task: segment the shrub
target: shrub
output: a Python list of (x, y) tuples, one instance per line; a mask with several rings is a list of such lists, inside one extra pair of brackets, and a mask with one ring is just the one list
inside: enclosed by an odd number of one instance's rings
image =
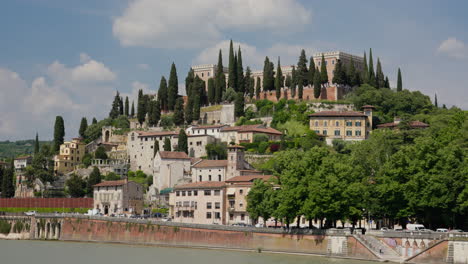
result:
[(0, 220), (0, 233), (6, 235), (8, 235), (10, 232), (11, 228), (11, 224), (4, 220)]
[(122, 178), (120, 176), (112, 172), (111, 172), (107, 174), (105, 178), (106, 181), (110, 181), (119, 180)]
[(257, 143), (262, 142), (268, 142), (269, 139), (267, 135), (265, 134), (255, 134), (253, 138), (253, 142)]
[(269, 143), (267, 142), (261, 142), (258, 147), (258, 151), (260, 154), (264, 154), (269, 146)]

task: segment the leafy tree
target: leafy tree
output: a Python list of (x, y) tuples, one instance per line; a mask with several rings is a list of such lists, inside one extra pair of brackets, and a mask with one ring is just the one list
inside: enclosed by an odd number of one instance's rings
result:
[(246, 89), (245, 88), (246, 83), (245, 82), (244, 77), (244, 73), (243, 69), (242, 60), (241, 50), (240, 46), (239, 46), (237, 54), (237, 59), (236, 63), (237, 69), (236, 71), (237, 75), (236, 79), (237, 83), (237, 92), (240, 92), (244, 94)]
[(213, 78), (209, 78), (211, 79), (208, 79), (208, 102), (211, 104), (215, 104), (215, 82)]
[(124, 115), (128, 117), (129, 115), (129, 100), (127, 95), (125, 99), (125, 104)]
[(275, 79), (275, 83), (276, 97), (278, 101), (281, 96), (281, 89), (283, 86), (283, 79), (281, 67), (280, 63), (280, 59), (278, 56), (278, 61), (276, 74)]
[(54, 151), (56, 152), (60, 150), (60, 145), (64, 143), (65, 130), (64, 125), (64, 121), (62, 117), (61, 116), (57, 116), (55, 121), (54, 130), (54, 141), (53, 139), (54, 145)]
[(259, 217), (262, 217), (265, 222), (271, 217), (275, 209), (273, 201), (273, 194), (274, 190), (271, 184), (260, 179), (255, 179), (252, 187), (247, 196), (247, 211), (252, 219), (256, 222), (258, 222)]
[(100, 146), (96, 149), (94, 157), (95, 156), (96, 159), (104, 159), (104, 160), (108, 159), (108, 156), (104, 147)]
[(178, 97), (178, 80), (176, 67), (174, 63), (172, 63), (168, 82), (168, 86), (167, 91), (168, 91), (167, 96), (167, 104), (168, 110), (174, 110), (175, 106), (176, 100)]
[(205, 147), (208, 159), (217, 160), (223, 160), (227, 159), (227, 147), (226, 143), (218, 142), (220, 143), (208, 143)]
[(266, 91), (270, 91), (274, 89), (274, 68), (273, 63), (269, 61), (268, 55), (265, 59), (263, 73), (263, 90)]
[(370, 86), (376, 87), (377, 85), (377, 83), (374, 69), (373, 64), (372, 48), (371, 50), (370, 48), (369, 55), (369, 61), (368, 68), (369, 66), (368, 73), (368, 82)]
[(376, 81), (378, 89), (379, 88), (384, 88), (385, 86), (385, 78), (382, 69), (381, 63), (379, 57), (377, 60), (376, 77)]
[(256, 85), (255, 94), (257, 100), (260, 99), (261, 87), (261, 81), (260, 77), (257, 77), (256, 81)]
[(177, 151), (184, 152), (188, 154), (188, 139), (187, 134), (186, 134), (184, 129), (180, 129), (179, 133), (178, 142)]
[(93, 155), (89, 154), (91, 153), (87, 153), (83, 156), (82, 160), (82, 164), (86, 167), (84, 168), (88, 168), (92, 163)]
[(183, 98), (181, 97), (179, 97), (176, 101), (173, 118), (174, 118), (174, 124), (177, 126), (183, 125), (184, 123), (184, 105)]
[(111, 110), (109, 114), (110, 119), (111, 118), (115, 118), (119, 116), (120, 112), (120, 96), (118, 90), (115, 96), (113, 101)]
[(121, 178), (121, 177), (113, 172), (109, 172), (105, 177), (106, 182), (107, 181), (111, 181), (120, 180)]
[(233, 102), (236, 98), (236, 93), (233, 88), (229, 87), (231, 88), (228, 88), (223, 96), (223, 101), (229, 102)]
[(314, 96), (317, 100), (320, 96), (321, 92), (321, 75), (319, 71), (316, 71), (316, 75), (314, 79)]
[(73, 198), (77, 198), (82, 197), (86, 194), (86, 181), (85, 181), (80, 177), (75, 174), (72, 174), (70, 178), (66, 181), (66, 185), (68, 194)]
[(165, 129), (172, 127), (174, 125), (173, 118), (171, 115), (164, 115), (161, 117), (160, 126), (163, 127)]
[(269, 141), (269, 137), (265, 134), (255, 134), (253, 138), (253, 141), (254, 143), (267, 142)]
[(36, 133), (36, 136), (34, 146), (34, 155), (38, 154), (40, 149), (39, 142), (38, 133)]
[(154, 143), (153, 150), (153, 158), (159, 150), (159, 141), (156, 139)]
[(321, 80), (322, 84), (326, 85), (329, 81), (326, 64), (324, 56), (324, 54), (322, 54), (321, 67), (320, 71), (321, 75)]
[[(297, 72), (296, 70), (297, 76), (297, 84), (302, 83), (302, 86), (307, 86), (308, 84), (308, 78), (307, 59), (304, 48), (303, 50), (302, 48), (297, 65)], [(302, 78), (302, 82), (300, 81)]]
[(100, 171), (97, 167), (93, 167), (93, 169), (89, 176), (88, 177), (86, 185), (86, 192), (89, 197), (93, 197), (93, 186), (101, 182), (101, 175)]
[(244, 100), (244, 94), (241, 92), (237, 92), (235, 99), (235, 108), (234, 113), (235, 111), (235, 117), (239, 117), (244, 116), (244, 108), (245, 104)]
[(397, 91), (401, 91), (403, 90), (402, 83), (401, 71), (399, 67), (398, 69), (397, 85)]
[(165, 137), (164, 142), (164, 143), (163, 147), (164, 151), (171, 151), (172, 147), (171, 149), (171, 143), (169, 138), (167, 137)]
[(216, 103), (220, 103), (222, 99), (223, 94), (226, 89), (226, 81), (225, 77), (223, 64), (222, 59), (222, 55), (221, 48), (219, 51), (217, 68), (216, 70), (216, 74), (215, 79), (216, 77), (215, 84), (215, 101)]
[(88, 126), (88, 125), (86, 117), (83, 117), (81, 120), (79, 131), (79, 133), (80, 137), (85, 138), (85, 132)]

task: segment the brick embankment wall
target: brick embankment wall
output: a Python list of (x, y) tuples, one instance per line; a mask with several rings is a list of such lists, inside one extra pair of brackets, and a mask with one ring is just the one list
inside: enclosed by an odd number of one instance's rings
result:
[(348, 256), (354, 257), (357, 258), (373, 260), (377, 260), (378, 258), (371, 252), (360, 242), (355, 238), (349, 235), (348, 240)]
[(173, 246), (201, 247), (239, 249), (276, 251), (319, 254), (326, 255), (327, 251), (328, 237), (324, 235), (311, 235), (268, 233), (262, 233), (243, 231), (219, 230), (149, 224), (141, 224), (125, 222), (114, 222), (99, 220), (77, 219), (68, 218), (64, 220), (60, 240), (131, 243), (140, 244), (168, 245)]
[(447, 259), (448, 243), (450, 242), (446, 241), (441, 241), (441, 242), (430, 248), (424, 251), (420, 254), (412, 258), (407, 261), (409, 263), (446, 263)]

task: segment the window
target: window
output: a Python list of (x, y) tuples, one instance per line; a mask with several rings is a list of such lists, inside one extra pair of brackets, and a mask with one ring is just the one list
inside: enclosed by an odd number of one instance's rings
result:
[(346, 132), (346, 136), (352, 136), (352, 131), (348, 130)]
[(193, 196), (197, 196), (198, 195), (198, 191), (196, 190), (193, 191)]
[(241, 220), (244, 221), (245, 219), (245, 214), (241, 214)]
[(219, 196), (220, 194), (220, 190), (214, 190), (214, 194), (215, 196)]
[(352, 126), (352, 121), (346, 121), (346, 126)]
[(322, 133), (323, 135), (327, 135), (327, 130), (323, 130)]
[(210, 76), (210, 72), (208, 72), (207, 74), (208, 78)]
[(332, 64), (335, 64), (335, 60), (332, 60)]
[(220, 209), (220, 202), (216, 202), (215, 205), (215, 209)]
[(335, 136), (340, 136), (340, 130), (335, 130), (334, 133)]
[(321, 132), (318, 130), (314, 130), (315, 133), (318, 134)]
[(355, 126), (361, 126), (361, 122), (360, 121), (356, 121), (358, 122), (355, 122)]
[(338, 121), (336, 121), (335, 124), (335, 126), (338, 126), (336, 127), (340, 126), (340, 122)]
[(221, 181), (221, 175), (218, 175), (218, 181)]
[(204, 73), (201, 73), (201, 76), (204, 77)]
[(243, 194), (243, 189), (240, 189), (239, 192), (241, 194)]
[(220, 212), (215, 212), (215, 219), (220, 219), (221, 218), (220, 215), (221, 215)]
[(187, 191), (187, 196), (192, 196), (192, 192), (191, 191)]
[(230, 220), (234, 220), (234, 215), (232, 214), (229, 215)]
[(212, 181), (212, 178), (210, 174), (208, 177), (209, 182), (210, 181)]
[(212, 203), (211, 202), (207, 202), (207, 209), (212, 209)]
[(327, 121), (324, 121), (324, 126), (327, 127), (328, 123)]
[(202, 176), (200, 174), (199, 179), (200, 183), (202, 180)]
[(317, 121), (315, 121), (315, 125), (316, 127), (319, 126), (319, 122)]
[(356, 136), (361, 136), (361, 131), (360, 130), (356, 130), (355, 133)]
[(182, 191), (182, 196), (186, 196), (186, 192), (184, 191)]
[(206, 214), (206, 218), (209, 219), (213, 218), (212, 217), (212, 213), (211, 212), (207, 212)]
[(211, 190), (204, 190), (204, 195), (206, 196), (210, 196), (211, 194)]

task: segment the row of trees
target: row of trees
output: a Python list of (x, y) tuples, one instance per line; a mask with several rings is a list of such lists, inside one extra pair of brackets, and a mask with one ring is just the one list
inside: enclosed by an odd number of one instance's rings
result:
[(124, 115), (128, 117), (133, 116), (134, 116), (135, 112), (134, 104), (132, 101), (131, 110), (130, 110), (129, 106), (129, 102), (128, 95), (125, 99), (125, 104), (123, 99), (120, 95), (118, 91), (117, 92), (113, 101), (111, 110), (108, 117), (114, 119), (121, 115)]
[(13, 161), (11, 161), (10, 166), (4, 168), (0, 166), (0, 187), (1, 197), (4, 198), (9, 198), (13, 197), (15, 193), (14, 180), (14, 170)]

